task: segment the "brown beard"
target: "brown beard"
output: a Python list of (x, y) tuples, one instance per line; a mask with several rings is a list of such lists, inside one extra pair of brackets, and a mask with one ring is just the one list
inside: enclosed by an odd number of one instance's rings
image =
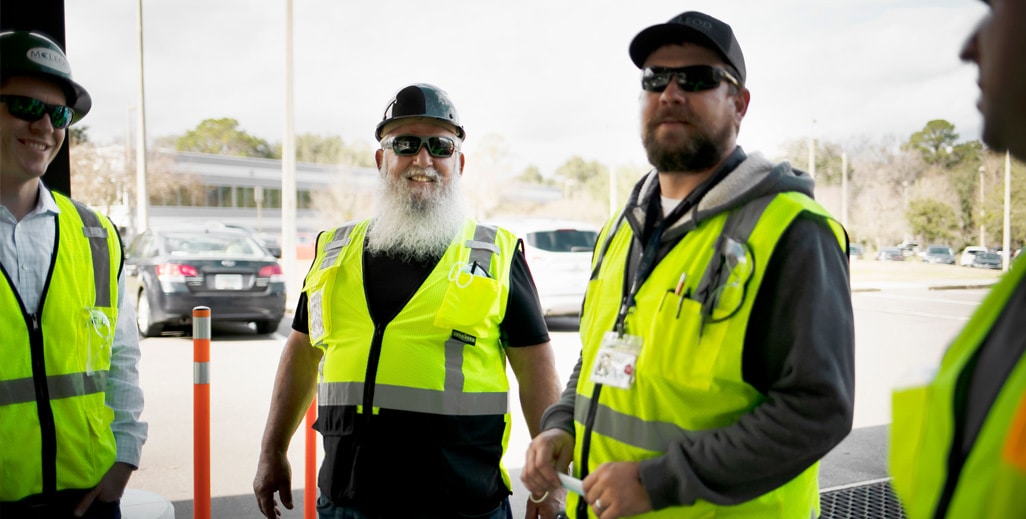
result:
[(699, 172), (707, 170), (716, 165), (727, 150), (725, 149), (729, 141), (732, 129), (725, 125), (713, 134), (700, 130), (698, 126), (692, 126), (695, 133), (692, 137), (676, 146), (664, 145), (655, 139), (656, 128), (668, 114), (660, 113), (644, 126), (643, 137), (643, 143), (650, 163), (660, 172)]

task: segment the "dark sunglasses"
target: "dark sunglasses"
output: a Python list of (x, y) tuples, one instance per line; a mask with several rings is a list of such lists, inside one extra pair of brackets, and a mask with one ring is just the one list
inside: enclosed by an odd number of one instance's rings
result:
[(411, 135), (401, 135), (393, 138), (389, 141), (385, 143), (383, 147), (390, 146), (393, 152), (399, 156), (412, 156), (418, 154), (422, 146), (426, 146), (430, 155), (434, 157), (445, 158), (451, 157), (456, 152), (456, 145), (455, 141), (447, 137), (423, 137)]
[(0, 95), (0, 102), (5, 103), (10, 114), (16, 118), (30, 122), (37, 122), (47, 114), (54, 129), (64, 129), (71, 125), (74, 119), (74, 110), (70, 107), (66, 106), (49, 104), (31, 97), (16, 95)]
[(713, 89), (718, 87), (721, 81), (725, 80), (736, 87), (740, 88), (739, 82), (729, 73), (722, 69), (706, 65), (695, 65), (676, 68), (660, 67), (648, 67), (643, 69), (641, 84), (645, 91), (657, 93), (664, 91), (671, 81), (675, 79), (678, 87), (682, 90), (688, 92), (695, 92)]

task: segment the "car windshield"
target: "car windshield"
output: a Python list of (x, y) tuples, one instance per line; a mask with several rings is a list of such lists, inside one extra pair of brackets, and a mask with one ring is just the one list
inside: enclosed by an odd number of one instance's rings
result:
[(1000, 255), (996, 253), (990, 252), (977, 252), (976, 257), (982, 260), (1000, 260)]
[(589, 252), (593, 250), (597, 235), (595, 231), (571, 229), (558, 229), (556, 230), (529, 232), (526, 236), (527, 243), (536, 248), (550, 252)]
[(264, 250), (248, 235), (238, 234), (190, 233), (170, 233), (164, 236), (164, 243), (167, 250), (171, 255), (208, 255), (213, 256), (228, 255), (258, 257), (265, 256)]
[(952, 254), (951, 249), (947, 247), (929, 247), (927, 254), (934, 255), (948, 255)]

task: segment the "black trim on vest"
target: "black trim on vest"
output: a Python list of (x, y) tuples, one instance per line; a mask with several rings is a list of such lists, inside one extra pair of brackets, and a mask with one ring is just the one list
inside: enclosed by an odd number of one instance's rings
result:
[(44, 353), (44, 340), (41, 321), (43, 309), (57, 260), (61, 234), (59, 218), (54, 218), (55, 232), (53, 251), (51, 255), (49, 268), (40, 297), (38, 307), (34, 316), (29, 316), (32, 324), (29, 330), (33, 381), (35, 387), (38, 418), (41, 430), (41, 447), (43, 494), (50, 495), (57, 492), (56, 460), (57, 456), (56, 424), (50, 401)]

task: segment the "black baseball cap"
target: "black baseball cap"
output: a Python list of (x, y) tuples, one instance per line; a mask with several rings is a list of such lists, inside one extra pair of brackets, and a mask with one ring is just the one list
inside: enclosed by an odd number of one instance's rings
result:
[(629, 53), (632, 61), (640, 69), (650, 54), (663, 45), (687, 42), (695, 43), (717, 51), (732, 70), (741, 84), (745, 84), (746, 74), (745, 62), (740, 46), (735, 37), (731, 27), (727, 24), (709, 15), (694, 10), (679, 14), (666, 23), (650, 26), (636, 35), (630, 44)]

